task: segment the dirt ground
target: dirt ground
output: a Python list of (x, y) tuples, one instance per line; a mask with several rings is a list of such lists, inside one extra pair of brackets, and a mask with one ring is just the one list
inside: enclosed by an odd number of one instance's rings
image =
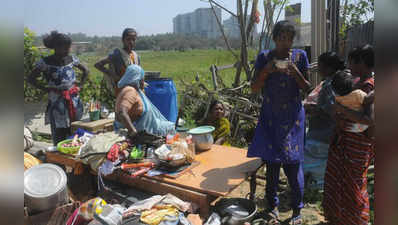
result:
[[(96, 187), (96, 182), (90, 174), (86, 173), (80, 176), (74, 176), (69, 173), (68, 185), (70, 189), (74, 194), (70, 192), (75, 200), (79, 200), (83, 202), (91, 198), (96, 197), (96, 194), (92, 187)], [(302, 211), (303, 220), (305, 225), (326, 225), (320, 209), (320, 198), (321, 194), (316, 190), (307, 189), (304, 197), (305, 201), (305, 206)], [(291, 217), (292, 211), (289, 206), (290, 199), (289, 196), (289, 190), (286, 177), (281, 169), (281, 180), (278, 195), (280, 199), (280, 205), (279, 209), (280, 213), (280, 217), (283, 225), (288, 225)], [(260, 212), (264, 211), (265, 205), (264, 197), (265, 189), (265, 180), (257, 177), (256, 200), (257, 205)], [(227, 197), (240, 197), (245, 198), (250, 191), (249, 181), (245, 181), (231, 192)], [(131, 197), (134, 198), (141, 198), (138, 200), (142, 200), (149, 196)], [(260, 168), (259, 175), (264, 175), (264, 171)], [(138, 192), (133, 195), (139, 194)]]
[[(303, 224), (310, 225), (327, 225), (321, 211), (320, 207), (321, 197), (321, 193), (317, 190), (306, 189), (304, 197), (305, 206), (302, 210)], [(280, 214), (280, 218), (283, 225), (288, 225), (292, 214), (292, 210), (291, 210), (289, 205), (290, 201), (289, 194), (289, 189), (286, 176), (283, 174), (283, 170), (281, 170), (281, 176), (278, 195), (280, 199), (280, 204), (279, 208)], [(264, 198), (265, 190), (265, 180), (257, 177), (256, 199), (255, 200), (260, 212), (265, 210), (265, 202)], [(250, 192), (250, 188), (249, 181), (246, 181), (232, 191), (229, 195), (229, 197), (244, 197)], [(258, 174), (264, 176), (264, 172), (261, 168)]]

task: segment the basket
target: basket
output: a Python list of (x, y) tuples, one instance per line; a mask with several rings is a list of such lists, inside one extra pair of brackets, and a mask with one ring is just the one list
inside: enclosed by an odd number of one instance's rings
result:
[(25, 171), (30, 168), (41, 163), (41, 161), (35, 157), (30, 154), (26, 152), (24, 152), (24, 169)]
[(26, 224), (39, 225), (51, 225), (66, 224), (69, 218), (72, 216), (76, 209), (78, 209), (80, 205), (80, 202), (72, 202), (74, 203), (70, 203), (60, 206), (55, 209), (50, 210), (33, 215), (29, 215), (26, 213), (24, 217), (25, 223)]
[(62, 144), (66, 143), (70, 143), (74, 140), (70, 139), (69, 139), (62, 141), (57, 144), (57, 150), (63, 153), (68, 154), (76, 154), (79, 150), (81, 146), (71, 147), (63, 147)]

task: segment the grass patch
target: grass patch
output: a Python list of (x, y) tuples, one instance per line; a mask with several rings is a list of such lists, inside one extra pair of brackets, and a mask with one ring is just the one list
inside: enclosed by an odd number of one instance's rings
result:
[[(181, 52), (179, 51), (148, 51), (138, 52), (141, 59), (141, 66), (147, 71), (161, 71), (161, 77), (168, 77), (174, 80), (178, 92), (182, 91), (183, 87), (179, 80), (182, 79), (188, 83), (192, 82), (198, 72), (200, 77), (200, 81), (210, 88), (212, 84), (211, 77), (210, 67), (213, 63), (219, 66), (232, 64), (236, 62), (236, 60), (228, 50), (223, 50), (210, 49), (206, 50), (193, 50)], [(89, 79), (97, 83), (101, 81), (103, 74), (94, 67), (95, 63), (107, 55), (83, 54), (78, 57), (83, 63), (87, 65), (90, 71)], [(235, 70), (232, 68), (218, 72), (220, 76), (221, 76), (227, 86), (231, 86), (234, 80)], [(254, 60), (256, 56), (256, 50), (249, 50), (249, 60)], [(242, 80), (245, 76), (242, 73)]]

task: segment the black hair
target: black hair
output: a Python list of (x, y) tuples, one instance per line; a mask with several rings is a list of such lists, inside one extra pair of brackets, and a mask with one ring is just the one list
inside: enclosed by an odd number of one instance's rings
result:
[(356, 47), (352, 50), (349, 52), (348, 59), (356, 64), (359, 63), (363, 62), (364, 64), (370, 68), (373, 68), (374, 66), (374, 53), (373, 46), (368, 44), (365, 45)]
[(57, 31), (52, 31), (48, 36), (48, 34), (43, 37), (43, 43), (45, 46), (46, 47), (50, 49), (53, 49), (59, 46), (71, 46), (72, 42), (71, 38), (67, 35), (62, 33), (60, 33)]
[(373, 68), (374, 66), (374, 53), (373, 46), (368, 44), (365, 45), (361, 47), (362, 51), (361, 58), (363, 63), (370, 68)]
[(124, 39), (129, 33), (133, 33), (137, 34), (136, 30), (132, 28), (125, 28), (122, 34), (122, 40), (124, 40)]
[(336, 71), (339, 70), (344, 70), (345, 68), (345, 64), (343, 60), (334, 52), (325, 52), (318, 57), (318, 63), (321, 63), (332, 69)]
[(224, 109), (225, 109), (225, 108), (222, 102), (217, 100), (213, 100), (211, 104), (210, 105), (209, 111), (212, 112), (213, 109), (216, 105), (221, 104)]
[(344, 96), (348, 94), (353, 91), (354, 81), (353, 77), (349, 74), (343, 71), (339, 71), (339, 72), (335, 74), (331, 83), (332, 86), (334, 91), (339, 95), (342, 96)]
[(293, 34), (293, 38), (296, 34), (296, 30), (295, 27), (292, 22), (285, 20), (283, 20), (276, 23), (273, 29), (272, 34), (273, 39), (276, 39), (281, 33), (286, 32)]

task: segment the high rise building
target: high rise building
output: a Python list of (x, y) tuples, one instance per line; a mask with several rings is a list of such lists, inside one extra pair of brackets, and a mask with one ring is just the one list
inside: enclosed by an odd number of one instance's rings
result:
[[(221, 36), (221, 32), (220, 32), (216, 17), (215, 17), (213, 12), (211, 8), (197, 8), (194, 12), (183, 14), (177, 15), (173, 20), (173, 33), (180, 34), (190, 34), (208, 38), (217, 38)], [(221, 13), (221, 9), (215, 6), (215, 11), (218, 18), (221, 23), (222, 20)]]

